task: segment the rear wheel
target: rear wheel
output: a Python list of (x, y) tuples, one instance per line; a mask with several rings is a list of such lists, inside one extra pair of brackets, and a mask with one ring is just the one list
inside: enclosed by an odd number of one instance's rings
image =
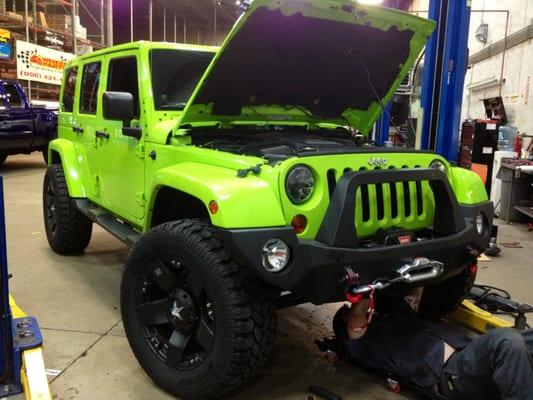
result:
[(92, 222), (77, 209), (72, 202), (68, 192), (66, 181), (61, 165), (55, 164), (47, 168), (44, 180), (43, 189), (43, 211), (45, 228), (48, 241), (51, 248), (56, 252), (60, 254), (72, 254), (82, 252), (89, 244), (92, 232)]
[(259, 284), (246, 275), (246, 271), (235, 262), (214, 228), (203, 222), (184, 220), (158, 226), (142, 236), (132, 249), (127, 260), (121, 287), (121, 306), (125, 330), (132, 349), (142, 367), (153, 380), (164, 389), (181, 398), (188, 399), (206, 399), (215, 398), (241, 384), (268, 355), (272, 347), (275, 335), (276, 319), (271, 303), (267, 299)]

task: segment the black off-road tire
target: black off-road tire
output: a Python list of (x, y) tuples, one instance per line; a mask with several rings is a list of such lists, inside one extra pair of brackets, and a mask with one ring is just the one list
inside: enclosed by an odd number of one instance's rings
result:
[[(141, 237), (131, 250), (127, 259), (121, 286), (121, 308), (124, 326), (131, 347), (142, 368), (163, 389), (182, 399), (214, 399), (240, 385), (268, 356), (273, 346), (277, 321), (273, 307), (260, 283), (253, 278), (245, 268), (238, 265), (224, 245), (216, 229), (205, 222), (197, 220), (180, 220), (159, 225)], [(158, 323), (139, 311), (155, 304), (172, 304), (174, 312), (178, 311), (179, 320), (170, 312), (157, 309)], [(204, 326), (207, 320), (210, 325), (211, 335), (207, 346), (199, 338), (200, 325)], [(173, 340), (181, 351), (173, 351), (173, 355), (180, 354), (178, 358), (169, 356), (173, 335), (187, 337), (182, 340)], [(180, 296), (192, 299), (193, 306), (183, 311), (183, 303), (176, 304)], [(186, 316), (195, 315), (189, 327), (184, 331), (182, 313)], [(212, 310), (209, 321), (206, 315), (206, 307)], [(183, 290), (189, 295), (178, 294)], [(171, 338), (165, 340), (165, 334)]]
[(466, 267), (463, 272), (435, 285), (426, 286), (424, 292), (419, 308), (419, 316), (432, 320), (437, 320), (449, 314), (458, 308), (472, 287), (474, 280)]
[(44, 177), (43, 192), (43, 214), (46, 233), (49, 245), (57, 254), (76, 254), (82, 252), (88, 245), (90, 241), (92, 232), (92, 222), (76, 208), (69, 196), (68, 190), (63, 170), (61, 165), (56, 164), (49, 166)]

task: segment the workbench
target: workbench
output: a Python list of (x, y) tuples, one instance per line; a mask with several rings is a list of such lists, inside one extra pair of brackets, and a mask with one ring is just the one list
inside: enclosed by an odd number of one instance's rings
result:
[(533, 219), (533, 162), (531, 161), (516, 159), (507, 159), (503, 158), (501, 163), (501, 167), (498, 176), (502, 181), (501, 196), (500, 217), (507, 222), (526, 222)]

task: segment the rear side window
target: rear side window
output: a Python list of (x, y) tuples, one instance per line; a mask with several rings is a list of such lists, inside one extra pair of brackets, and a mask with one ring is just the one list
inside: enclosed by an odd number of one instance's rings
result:
[(97, 109), (98, 91), (101, 67), (101, 62), (87, 63), (83, 68), (83, 73), (81, 90), (80, 101), (80, 113), (89, 114), (96, 114)]
[(137, 68), (137, 61), (135, 56), (129, 57), (117, 58), (110, 61), (107, 86), (107, 91), (125, 92), (133, 94), (134, 102), (135, 118), (139, 118), (139, 90)]
[(22, 107), (24, 106), (22, 100), (18, 91), (14, 85), (10, 84), (5, 84), (4, 86), (7, 93), (7, 96), (9, 100), (11, 107)]
[(76, 83), (78, 68), (76, 67), (71, 67), (73, 68), (67, 69), (65, 79), (63, 90), (62, 101), (62, 111), (67, 112), (72, 112), (73, 110), (75, 91)]

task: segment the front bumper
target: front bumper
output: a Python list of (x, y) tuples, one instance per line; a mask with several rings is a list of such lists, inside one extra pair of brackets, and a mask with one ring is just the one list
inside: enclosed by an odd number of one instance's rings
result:
[[(492, 228), (493, 204), (489, 202), (473, 205), (458, 205), (447, 179), (440, 170), (412, 170), (362, 173), (348, 173), (341, 178), (334, 192), (325, 218), (315, 240), (299, 240), (291, 227), (227, 230), (223, 231), (226, 242), (242, 265), (252, 268), (261, 279), (283, 291), (289, 291), (304, 301), (320, 304), (343, 300), (345, 286), (342, 280), (347, 266), (358, 274), (362, 285), (368, 284), (380, 278), (394, 279), (398, 269), (416, 258), (423, 257), (443, 263), (444, 269), (439, 277), (417, 284), (424, 285), (444, 280), (459, 273), (481, 252), (488, 247)], [(440, 233), (440, 237), (406, 244), (371, 248), (364, 248), (359, 245), (354, 220), (355, 191), (358, 185), (395, 181), (407, 181), (426, 180), (430, 182), (435, 198), (435, 212), (433, 230)], [(273, 238), (280, 238), (290, 246), (291, 258), (287, 268), (277, 273), (272, 273), (263, 268), (261, 262), (261, 250), (266, 241)], [(476, 230), (474, 217), (481, 212), (485, 217), (485, 225), (481, 235)]]

